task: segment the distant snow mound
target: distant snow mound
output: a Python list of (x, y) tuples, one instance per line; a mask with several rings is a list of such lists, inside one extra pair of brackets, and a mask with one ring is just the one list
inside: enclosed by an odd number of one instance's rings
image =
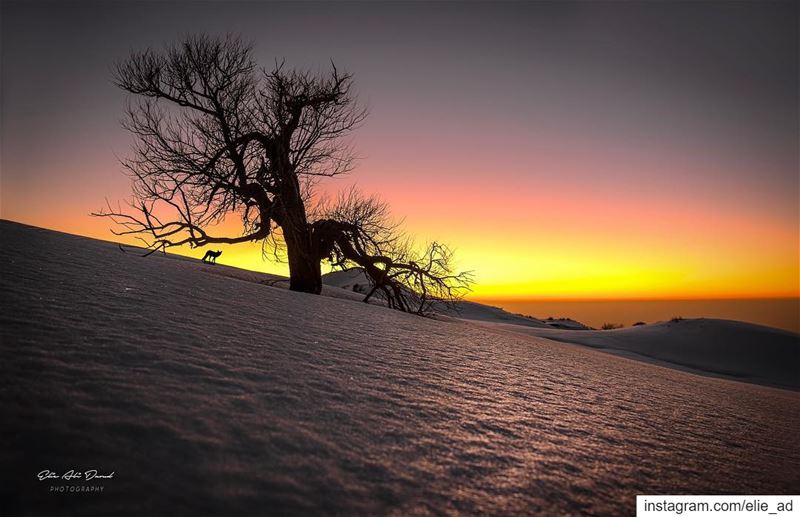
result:
[(323, 283), (329, 286), (336, 287), (356, 292), (362, 292), (365, 287), (370, 284), (363, 270), (359, 269), (350, 269), (348, 270), (336, 271), (323, 275)]
[(527, 329), (502, 325), (507, 330), (544, 337), (553, 340), (578, 344), (630, 356), (663, 362), (699, 372), (768, 385), (800, 389), (800, 335), (784, 330), (737, 321), (704, 318), (664, 322), (616, 330), (594, 331), (577, 331), (546, 329)]

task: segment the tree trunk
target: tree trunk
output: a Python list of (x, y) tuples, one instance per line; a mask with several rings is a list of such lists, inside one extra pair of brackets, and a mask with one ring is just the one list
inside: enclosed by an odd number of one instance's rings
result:
[(320, 294), (322, 289), (321, 270), (320, 260), (314, 251), (309, 232), (294, 232), (284, 231), (284, 237), (286, 245), (290, 272), (290, 290), (316, 294)]
[(290, 272), (290, 290), (315, 294), (320, 294), (322, 289), (320, 257), (312, 236), (312, 229), (308, 223), (300, 182), (291, 162), (289, 153), (291, 148), (291, 129), (280, 139), (275, 141), (272, 157), (275, 167), (281, 172), (280, 193), (280, 222), (286, 246)]

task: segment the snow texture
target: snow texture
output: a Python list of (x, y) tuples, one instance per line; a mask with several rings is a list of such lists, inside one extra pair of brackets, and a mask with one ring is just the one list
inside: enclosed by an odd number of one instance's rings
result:
[[(1, 221), (0, 408), (1, 514), (6, 515), (263, 515), (282, 514), (634, 514), (635, 494), (798, 493), (800, 489), (800, 393), (691, 374), (573, 345), (457, 320), (445, 321), (422, 318), (355, 301), (303, 294), (218, 274), (220, 267), (158, 254), (145, 259), (107, 243)], [(53, 494), (35, 475), (45, 468), (59, 472), (69, 469), (115, 471), (102, 494)]]

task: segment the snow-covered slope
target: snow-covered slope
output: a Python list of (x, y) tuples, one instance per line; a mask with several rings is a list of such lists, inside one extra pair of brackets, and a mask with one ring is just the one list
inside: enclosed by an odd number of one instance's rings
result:
[[(503, 309), (473, 302), (463, 301), (458, 303), (456, 312), (440, 308), (441, 313), (477, 322), (489, 328), (509, 331), (587, 346), (645, 361), (688, 370), (705, 375), (715, 375), (737, 380), (793, 389), (800, 389), (800, 335), (787, 331), (742, 322), (714, 319), (693, 319), (665, 322), (622, 329), (601, 331), (591, 330), (573, 320), (541, 320), (509, 313)], [(326, 284), (344, 289), (349, 294), (368, 282), (360, 270), (329, 273), (323, 278)]]
[[(111, 244), (0, 221), (0, 466), (2, 515), (102, 515), (441, 514), (634, 514), (636, 493), (796, 493), (800, 488), (800, 452), (795, 441), (800, 424), (800, 393), (688, 374), (565, 343), (488, 328), (459, 320), (436, 321), (349, 300), (307, 295), (211, 273), (196, 261), (154, 255), (144, 260)], [(100, 494), (51, 493), (49, 486), (84, 485), (79, 481), (36, 480), (44, 468), (61, 473), (71, 469), (115, 472)]]
[(671, 366), (686, 368), (699, 373), (718, 375), (740, 380), (800, 390), (800, 335), (787, 331), (743, 322), (715, 319), (687, 319), (614, 330), (596, 331), (575, 331), (548, 329), (532, 329), (511, 325), (497, 325), (498, 328), (559, 341), (574, 343), (626, 355), (638, 359), (659, 361)]

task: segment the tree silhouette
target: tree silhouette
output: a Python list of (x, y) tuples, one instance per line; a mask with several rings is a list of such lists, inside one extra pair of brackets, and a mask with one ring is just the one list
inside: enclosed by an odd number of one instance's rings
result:
[(388, 206), (376, 197), (363, 197), (355, 188), (339, 195), (334, 205), (321, 207), (324, 217), (313, 223), (314, 233), (319, 239), (320, 251), (329, 258), (333, 265), (344, 269), (355, 268), (363, 270), (370, 284), (364, 302), (376, 294), (386, 300), (390, 307), (420, 314), (428, 312), (436, 302), (450, 305), (459, 299), (472, 282), (471, 272), (453, 272), (453, 252), (444, 244), (433, 242), (418, 250), (410, 238), (400, 231), (399, 224), (391, 220)]
[[(133, 198), (127, 209), (108, 207), (93, 215), (113, 218), (116, 235), (134, 235), (155, 251), (183, 245), (233, 244), (251, 241), (285, 244), (292, 290), (319, 294), (322, 288), (320, 261), (327, 258), (339, 267), (362, 267), (371, 283), (367, 299), (379, 292), (390, 306), (406, 311), (425, 312), (433, 299), (455, 300), (469, 285), (469, 275), (451, 272), (452, 253), (444, 246), (434, 242), (415, 258), (411, 241), (400, 237), (396, 226), (388, 222), (388, 208), (374, 198), (363, 198), (353, 189), (332, 205), (318, 209), (319, 217), (310, 216), (308, 209), (316, 183), (322, 178), (345, 174), (353, 168), (354, 155), (345, 138), (366, 119), (366, 109), (359, 104), (353, 92), (353, 77), (332, 65), (327, 75), (287, 69), (281, 61), (270, 70), (258, 68), (252, 57), (252, 47), (235, 37), (192, 36), (160, 52), (149, 50), (133, 54), (115, 67), (115, 84), (130, 94), (124, 125), (135, 137), (132, 157), (122, 162), (132, 179)], [(241, 219), (242, 235), (213, 235), (210, 229), (234, 213)]]

